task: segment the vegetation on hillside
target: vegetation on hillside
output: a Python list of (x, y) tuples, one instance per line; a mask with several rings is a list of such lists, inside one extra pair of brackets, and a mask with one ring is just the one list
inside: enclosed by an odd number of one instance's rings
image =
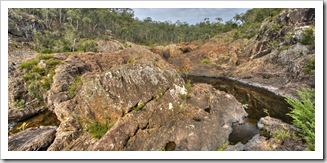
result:
[[(173, 22), (166, 21), (164, 22), (156, 21), (149, 17), (142, 20), (135, 18), (133, 10), (128, 8), (91, 9), (83, 8), (79, 9), (59, 8), (15, 8), (14, 11), (20, 15), (28, 14), (37, 19), (40, 24), (42, 24), (44, 29), (34, 33), (33, 39), (35, 44), (35, 48), (41, 52), (45, 53), (75, 51), (95, 51), (96, 43), (91, 40), (102, 39), (107, 40), (113, 37), (117, 39), (124, 40), (146, 45), (186, 42), (202, 39), (208, 39), (220, 33), (228, 32), (233, 30), (234, 34), (234, 38), (249, 38), (255, 35), (259, 28), (262, 21), (279, 13), (283, 9), (270, 9), (262, 8), (250, 9), (244, 14), (237, 14), (230, 20), (224, 22), (222, 18), (218, 17), (214, 20), (210, 20), (206, 18), (201, 22), (194, 25), (179, 21)], [(9, 24), (13, 25), (16, 23), (10, 22)]]

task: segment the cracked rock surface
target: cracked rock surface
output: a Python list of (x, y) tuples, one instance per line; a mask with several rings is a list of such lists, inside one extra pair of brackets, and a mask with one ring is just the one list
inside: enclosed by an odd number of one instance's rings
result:
[[(221, 146), (228, 141), (228, 136), (231, 132), (231, 124), (234, 122), (242, 122), (244, 117), (247, 115), (242, 106), (232, 95), (216, 90), (212, 86), (205, 84), (196, 84), (187, 90), (184, 81), (175, 70), (164, 64), (163, 59), (158, 55), (144, 49), (145, 55), (149, 55), (149, 60), (154, 57), (154, 62), (143, 61), (137, 59), (132, 63), (109, 66), (102, 71), (97, 71), (85, 72), (81, 78), (83, 84), (72, 99), (58, 100), (54, 103), (47, 103), (54, 106), (54, 111), (61, 122), (54, 143), (50, 146), (48, 150), (216, 150)], [(109, 123), (113, 125), (99, 140), (92, 137), (87, 128), (92, 123)], [(58, 88), (65, 83), (63, 82), (52, 85)], [(131, 57), (135, 57), (135, 53), (129, 53)], [(80, 67), (85, 66), (81, 63)], [(61, 90), (63, 94), (66, 92)]]

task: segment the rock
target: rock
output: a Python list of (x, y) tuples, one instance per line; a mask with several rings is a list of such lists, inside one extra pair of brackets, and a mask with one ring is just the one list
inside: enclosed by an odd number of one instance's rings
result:
[(26, 105), (25, 108), (18, 110), (20, 109), (12, 109), (8, 110), (8, 120), (11, 121), (20, 121), (30, 117), (45, 110), (46, 108), (42, 106), (34, 108), (34, 107), (31, 106), (33, 105)]
[(280, 120), (267, 116), (262, 118), (261, 118), (257, 124), (259, 129), (261, 130), (261, 133), (256, 135), (250, 140), (245, 144), (239, 143), (235, 145), (229, 145), (226, 150), (231, 151), (303, 151), (307, 148), (307, 144), (303, 143), (302, 139), (298, 135), (299, 130), (293, 126), (289, 124), (285, 123)]
[[(123, 44), (118, 41), (114, 40), (106, 41), (102, 40), (98, 40), (100, 41), (97, 41), (98, 46), (97, 47), (97, 51), (101, 53), (110, 53), (120, 50), (124, 49), (126, 47)], [(132, 45), (127, 45), (130, 46)]]
[(258, 126), (262, 126), (262, 130), (264, 130), (264, 132), (269, 133), (269, 137), (270, 137), (267, 141), (267, 145), (269, 150), (273, 150), (292, 151), (302, 151), (306, 149), (307, 145), (307, 144), (303, 143), (303, 142), (299, 135), (298, 136), (299, 131), (297, 128), (289, 124), (285, 123), (280, 120), (267, 116), (262, 118), (258, 121)]
[(243, 144), (240, 142), (234, 145), (228, 145), (226, 149), (224, 150), (227, 151), (243, 151), (244, 149), (244, 144)]
[(246, 114), (241, 105), (234, 97), (223, 92), (218, 91), (206, 84), (196, 84), (191, 92), (191, 95), (203, 93), (203, 97), (212, 97), (207, 101), (208, 105), (192, 105), (198, 97), (192, 96), (186, 103), (181, 99), (176, 98), (171, 92), (176, 89), (172, 88), (160, 98), (148, 102), (141, 111), (133, 111), (117, 122), (114, 127), (109, 130), (90, 150), (174, 150), (202, 150), (206, 151), (211, 150), (216, 150), (226, 142), (231, 131), (231, 124), (241, 120)]
[(38, 31), (40, 31), (46, 28), (44, 23), (39, 21), (40, 20), (36, 19), (34, 15), (24, 14), (19, 14), (14, 11), (15, 10), (9, 9), (8, 14), (8, 26), (9, 24), (8, 30), (9, 28), (8, 33), (12, 36), (17, 37), (23, 40), (24, 41), (32, 41), (33, 39), (33, 34)]
[(45, 60), (40, 60), (40, 62), (36, 65), (39, 67), (43, 69), (45, 69), (47, 65), (46, 64)]
[(43, 150), (47, 148), (51, 143), (53, 140), (55, 136), (56, 131), (56, 127), (52, 126), (44, 126), (46, 127), (34, 128), (30, 128), (9, 137), (8, 144), (8, 150), (11, 151), (34, 151)]
[[(153, 62), (136, 60), (132, 63), (115, 66), (105, 71), (93, 71), (85, 73), (82, 77), (82, 86), (73, 99), (68, 99), (57, 103), (54, 107), (54, 111), (61, 122), (56, 139), (48, 150), (77, 150), (81, 149), (94, 150), (158, 150), (165, 149), (167, 144), (167, 149), (180, 150), (215, 150), (225, 142), (231, 132), (231, 126), (233, 122), (241, 122), (246, 114), (241, 104), (234, 97), (223, 92), (217, 91), (209, 85), (203, 84), (196, 84), (190, 93), (192, 97), (189, 99), (185, 99), (188, 92), (185, 88), (184, 80), (177, 74), (177, 72), (162, 62), (162, 59), (158, 58)], [(102, 124), (108, 122), (114, 126), (98, 141), (90, 136), (90, 134), (86, 131), (89, 125), (96, 122)], [(56, 69), (58, 71), (65, 72), (63, 67)], [(87, 141), (88, 145), (83, 146), (81, 141)], [(147, 57), (150, 61), (154, 54)], [(123, 49), (121, 53), (125, 54)], [(202, 99), (203, 103), (199, 103)]]

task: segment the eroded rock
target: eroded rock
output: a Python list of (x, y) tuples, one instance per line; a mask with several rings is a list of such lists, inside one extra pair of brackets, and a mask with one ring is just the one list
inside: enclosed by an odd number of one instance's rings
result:
[(34, 128), (30, 128), (9, 137), (8, 144), (8, 150), (11, 151), (32, 151), (43, 150), (49, 146), (55, 137), (56, 129), (56, 127), (52, 126), (44, 126), (46, 127)]

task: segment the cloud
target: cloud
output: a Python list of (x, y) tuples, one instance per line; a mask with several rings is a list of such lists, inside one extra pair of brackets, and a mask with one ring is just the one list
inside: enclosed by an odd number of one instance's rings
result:
[(234, 17), (236, 13), (244, 13), (249, 9), (245, 8), (133, 8), (135, 17), (137, 17), (142, 20), (147, 17), (151, 17), (154, 20), (163, 22), (166, 21), (177, 22), (175, 21), (180, 20), (182, 22), (186, 22), (190, 24), (194, 24), (198, 23), (202, 21), (206, 18), (209, 18), (210, 21), (214, 21), (217, 17), (223, 18), (224, 21), (227, 21)]

